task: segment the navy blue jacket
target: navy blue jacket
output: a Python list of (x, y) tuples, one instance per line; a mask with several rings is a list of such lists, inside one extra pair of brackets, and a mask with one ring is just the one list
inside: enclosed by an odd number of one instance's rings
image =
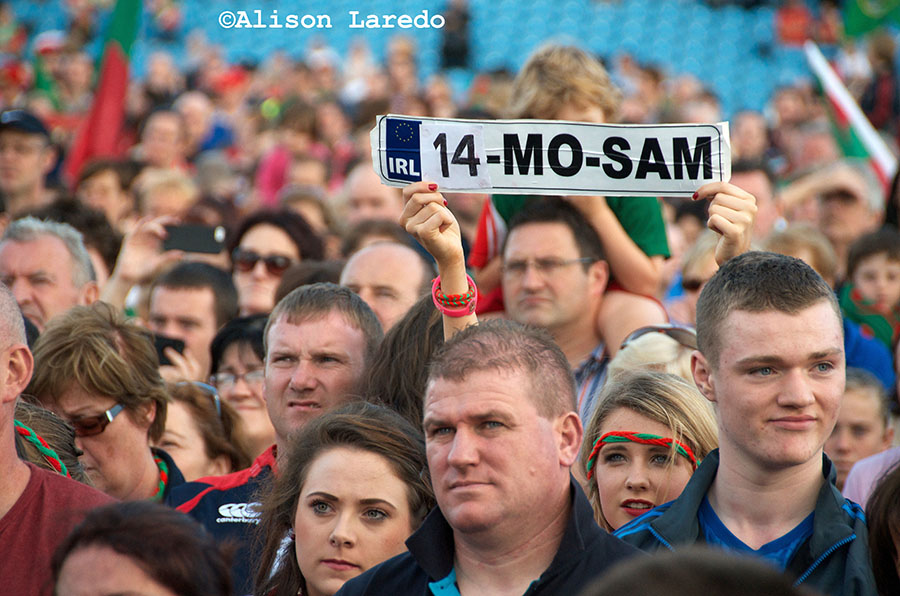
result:
[[(785, 571), (796, 578), (795, 585), (805, 584), (829, 596), (876, 595), (876, 591), (867, 542), (867, 529), (862, 509), (856, 504), (844, 498), (834, 485), (835, 472), (829, 459), (823, 455), (823, 473), (825, 480), (819, 492), (814, 512), (813, 534), (799, 549)], [(664, 547), (673, 550), (679, 546), (705, 542), (697, 514), (717, 472), (719, 461), (718, 449), (706, 456), (677, 500), (659, 506), (615, 531), (614, 535), (643, 550), (654, 551)]]
[[(453, 531), (439, 509), (435, 508), (426, 518), (422, 525), (406, 542), (409, 551), (386, 561), (344, 584), (336, 596), (398, 596), (433, 596), (427, 584), (446, 578), (454, 567), (454, 546)], [(581, 588), (616, 563), (639, 552), (628, 545), (612, 537), (596, 524), (592, 508), (576, 481), (571, 480), (572, 512), (555, 558), (547, 569), (529, 588), (525, 594), (556, 596), (580, 593)]]
[(275, 466), (274, 445), (258, 457), (250, 468), (222, 476), (202, 478), (175, 488), (166, 497), (166, 504), (196, 519), (208, 530), (219, 544), (229, 543), (238, 547), (232, 559), (232, 573), (236, 595), (248, 594), (252, 592), (258, 554), (254, 549), (255, 543), (254, 531), (258, 523), (257, 494), (262, 485), (271, 477)]

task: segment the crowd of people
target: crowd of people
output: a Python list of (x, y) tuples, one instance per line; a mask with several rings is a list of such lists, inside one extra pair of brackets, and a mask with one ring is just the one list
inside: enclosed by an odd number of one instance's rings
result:
[[(368, 135), (377, 114), (640, 123), (722, 121), (714, 90), (623, 56), (606, 65), (578, 47), (553, 44), (536, 49), (518, 73), (482, 73), (461, 101), (442, 77), (419, 81), (414, 43), (397, 36), (382, 67), (359, 45), (344, 59), (322, 45), (302, 63), (276, 58), (255, 69), (225, 63), (214, 47), (196, 43), (186, 71), (160, 53), (129, 92), (123, 155), (90, 160), (68, 181), (62, 168), (90, 86), (77, 93), (80, 46), (72, 39), (45, 37), (37, 47), (47, 78), (37, 87), (26, 78), (0, 82), (0, 226), (0, 577), (10, 593), (83, 595), (119, 593), (323, 596), (365, 594), (693, 594), (900, 594), (900, 447), (893, 447), (900, 386), (900, 244), (897, 182), (885, 189), (864, 165), (840, 159), (821, 98), (800, 84), (777, 90), (769, 111), (732, 114), (733, 178), (699, 186), (692, 197), (547, 197), (446, 193), (429, 179), (398, 189), (382, 185), (372, 166)], [(853, 85), (866, 109), (884, 110), (889, 85), (858, 72)], [(895, 50), (880, 34), (869, 41), (873, 69)], [(899, 110), (877, 121), (885, 136), (896, 135)], [(863, 99), (877, 85), (874, 108)]]

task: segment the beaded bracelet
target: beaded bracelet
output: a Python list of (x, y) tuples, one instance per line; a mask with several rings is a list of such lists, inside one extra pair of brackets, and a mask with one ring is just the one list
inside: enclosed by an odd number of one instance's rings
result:
[(441, 304), (446, 307), (462, 307), (467, 305), (470, 300), (474, 297), (475, 293), (474, 287), (471, 284), (468, 291), (463, 294), (458, 294), (444, 295), (439, 287), (434, 291), (434, 298)]
[(468, 283), (469, 289), (465, 294), (456, 294), (448, 296), (444, 295), (440, 289), (441, 280), (439, 276), (434, 279), (432, 290), (432, 297), (436, 308), (444, 315), (451, 317), (462, 317), (474, 313), (477, 302), (477, 288), (474, 282), (470, 276), (466, 275)]

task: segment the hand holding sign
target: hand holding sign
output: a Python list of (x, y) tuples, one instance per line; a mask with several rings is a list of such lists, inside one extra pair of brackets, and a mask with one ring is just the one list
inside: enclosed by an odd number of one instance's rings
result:
[(707, 227), (720, 235), (715, 254), (717, 263), (721, 266), (725, 261), (750, 249), (753, 226), (757, 210), (755, 197), (749, 193), (730, 183), (718, 182), (704, 185), (693, 195), (695, 200), (710, 200)]
[[(447, 203), (437, 191), (437, 184), (425, 181), (407, 185), (402, 192), (406, 203), (400, 221), (401, 225), (420, 242), (425, 249), (435, 258), (440, 276), (440, 289), (445, 294), (465, 294), (469, 288), (462, 245), (460, 228), (456, 219), (447, 207)], [(477, 316), (473, 313), (462, 317), (443, 316), (444, 335), (447, 340), (454, 334), (469, 325), (477, 323)]]
[(464, 270), (464, 256), (459, 225), (455, 217), (446, 206), (446, 202), (434, 183), (420, 182), (406, 186), (402, 191), (406, 203), (399, 222), (435, 259), (440, 269), (461, 264)]

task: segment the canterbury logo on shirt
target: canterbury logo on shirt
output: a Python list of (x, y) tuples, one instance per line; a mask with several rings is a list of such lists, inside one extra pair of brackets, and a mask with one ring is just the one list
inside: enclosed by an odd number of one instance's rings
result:
[(258, 510), (259, 503), (254, 502), (250, 503), (230, 503), (221, 505), (218, 509), (220, 517), (216, 519), (216, 523), (251, 523), (258, 524), (260, 514)]

